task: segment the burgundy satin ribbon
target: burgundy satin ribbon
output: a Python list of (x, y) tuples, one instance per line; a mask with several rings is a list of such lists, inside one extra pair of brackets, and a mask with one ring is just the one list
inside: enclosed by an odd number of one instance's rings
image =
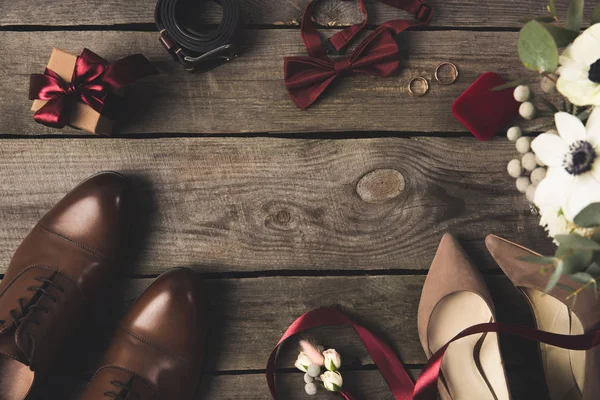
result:
[(406, 400), (433, 400), (437, 399), (437, 382), (439, 377), (443, 356), (451, 343), (467, 336), (491, 332), (507, 334), (524, 338), (544, 343), (561, 348), (571, 350), (589, 350), (600, 345), (600, 331), (590, 333), (582, 335), (565, 335), (555, 334), (527, 327), (521, 326), (497, 323), (484, 323), (467, 328), (458, 334), (432, 356), (424, 368), (415, 385), (413, 397)]
[[(335, 308), (321, 308), (306, 313), (300, 317), (289, 327), (280, 340), (269, 358), (266, 369), (268, 385), (273, 399), (277, 399), (274, 374), (275, 370), (275, 362), (279, 346), (290, 337), (305, 330), (325, 325), (348, 325), (354, 328), (374, 361), (397, 400), (407, 400), (411, 398), (414, 384), (393, 351), (385, 342), (373, 334), (367, 329), (359, 325)], [(345, 400), (353, 400), (352, 396), (344, 390), (341, 394)]]
[[(439, 377), (442, 359), (449, 345), (453, 342), (467, 336), (489, 332), (503, 333), (517, 336), (571, 350), (588, 350), (600, 344), (600, 331), (587, 334), (574, 336), (554, 334), (527, 327), (496, 323), (484, 323), (467, 328), (458, 334), (432, 356), (424, 368), (415, 385), (401, 363), (389, 346), (379, 338), (363, 327), (357, 324), (336, 308), (320, 308), (306, 313), (298, 318), (286, 331), (271, 354), (266, 367), (266, 375), (267, 383), (273, 399), (278, 400), (275, 385), (275, 363), (279, 347), (284, 342), (292, 336), (305, 330), (326, 325), (344, 325), (353, 326), (391, 390), (395, 400), (437, 400), (437, 382)], [(355, 400), (348, 392), (344, 391), (340, 393), (345, 400)]]
[[(390, 76), (396, 74), (400, 68), (400, 51), (394, 36), (411, 27), (426, 25), (431, 21), (433, 14), (429, 5), (423, 0), (378, 0), (388, 5), (405, 10), (416, 16), (417, 20), (413, 21), (403, 20), (394, 20), (386, 22), (373, 31), (352, 53), (349, 57), (333, 60), (327, 56), (320, 36), (312, 21), (313, 9), (319, 0), (312, 0), (306, 7), (301, 26), (301, 35), (309, 56), (284, 57), (284, 79), (286, 87), (293, 101), (299, 108), (304, 109), (313, 104), (332, 82), (341, 74), (356, 73), (380, 76)], [(360, 8), (365, 17), (362, 22), (351, 26), (335, 34), (326, 41), (336, 52), (344, 49), (357, 34), (366, 27), (368, 16), (368, 12), (362, 0), (358, 0)]]
[(48, 102), (34, 114), (35, 121), (41, 124), (60, 129), (69, 123), (72, 104), (77, 101), (85, 103), (99, 113), (103, 110), (107, 97), (113, 92), (141, 78), (158, 73), (157, 69), (141, 54), (132, 55), (119, 60), (112, 64), (88, 49), (84, 49), (81, 55), (77, 59), (70, 84), (65, 81), (53, 71), (47, 68), (43, 74), (30, 74), (29, 100), (40, 99)]

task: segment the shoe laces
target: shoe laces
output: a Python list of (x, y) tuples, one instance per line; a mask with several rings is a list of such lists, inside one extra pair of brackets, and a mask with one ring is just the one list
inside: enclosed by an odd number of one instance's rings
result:
[(104, 396), (110, 397), (119, 400), (125, 400), (129, 394), (130, 395), (138, 399), (141, 398), (139, 393), (133, 391), (132, 388), (135, 376), (133, 377), (126, 383), (121, 381), (115, 380), (109, 382), (116, 387), (120, 389), (118, 393), (110, 391), (104, 392)]
[[(45, 314), (49, 313), (49, 309), (43, 305), (37, 304), (41, 296), (46, 295), (54, 304), (59, 300), (49, 292), (49, 288), (52, 286), (58, 289), (60, 293), (64, 293), (65, 289), (60, 285), (49, 278), (42, 276), (38, 276), (33, 279), (41, 283), (41, 286), (30, 286), (25, 290), (35, 292), (32, 301), (34, 304), (29, 305), (25, 304), (25, 299), (21, 298), (18, 299), (18, 308), (11, 309), (9, 313), (10, 320), (13, 322), (16, 328), (23, 322), (28, 315), (36, 310), (39, 310)], [(26, 332), (28, 337), (31, 342), (31, 349), (28, 355), (26, 355), (30, 369), (33, 370), (32, 361), (35, 349), (35, 339), (30, 332)], [(39, 326), (42, 322), (38, 319), (32, 320), (30, 321)], [(4, 324), (7, 320), (0, 320), (0, 325)]]

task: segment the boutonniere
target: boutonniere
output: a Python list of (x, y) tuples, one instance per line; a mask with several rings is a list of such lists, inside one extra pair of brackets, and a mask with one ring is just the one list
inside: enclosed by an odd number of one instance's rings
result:
[(305, 390), (308, 395), (314, 395), (318, 392), (319, 384), (328, 391), (335, 392), (341, 392), (343, 384), (343, 378), (339, 370), (342, 364), (341, 355), (334, 349), (329, 349), (325, 350), (322, 346), (316, 345), (306, 340), (300, 340), (300, 351), (297, 359), (295, 363), (295, 367), (304, 372)]

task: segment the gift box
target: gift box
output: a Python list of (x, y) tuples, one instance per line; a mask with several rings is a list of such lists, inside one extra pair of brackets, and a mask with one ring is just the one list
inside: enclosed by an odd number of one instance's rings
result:
[(111, 135), (113, 130), (122, 99), (123, 89), (126, 85), (146, 76), (158, 73), (155, 67), (141, 54), (132, 55), (121, 59), (112, 64), (86, 48), (79, 56), (54, 48), (44, 74), (32, 74), (30, 78), (30, 91), (29, 98), (33, 100), (32, 109), (35, 121), (46, 126), (61, 128), (67, 125), (100, 135)]
[(520, 104), (513, 98), (513, 90), (509, 89), (497, 91), (493, 89), (507, 83), (504, 79), (496, 73), (486, 72), (479, 78), (453, 103), (452, 110), (455, 117), (477, 138), (483, 141), (490, 140), (518, 114)]

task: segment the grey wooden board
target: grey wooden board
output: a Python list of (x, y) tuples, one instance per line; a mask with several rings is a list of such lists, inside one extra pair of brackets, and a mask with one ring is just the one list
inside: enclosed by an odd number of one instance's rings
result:
[[(270, 399), (270, 394), (263, 374), (259, 373), (240, 375), (205, 375), (202, 379), (200, 390), (196, 400), (210, 400), (214, 399), (225, 400), (261, 400)], [(393, 400), (393, 397), (379, 371), (349, 371), (344, 373), (346, 389), (359, 398), (371, 400)], [(69, 377), (53, 377), (51, 381), (44, 382), (30, 400), (40, 400), (57, 399), (66, 400), (77, 399), (87, 382), (83, 380), (74, 380)], [(299, 373), (281, 373), (277, 375), (278, 393), (283, 400), (304, 400), (308, 398), (304, 390), (303, 374)], [(313, 400), (327, 400), (340, 399), (337, 395), (322, 390), (315, 396), (309, 398)], [(411, 369), (410, 374), (414, 377), (418, 376), (419, 370)]]
[[(116, 132), (129, 134), (150, 133), (196, 134), (223, 133), (348, 132), (352, 131), (463, 132), (468, 130), (451, 114), (451, 103), (484, 72), (496, 71), (510, 80), (527, 74), (516, 54), (517, 34), (512, 32), (472, 32), (458, 31), (412, 32), (401, 35), (402, 47), (408, 50), (401, 75), (395, 77), (347, 76), (339, 78), (312, 108), (302, 112), (292, 102), (283, 83), (283, 56), (306, 54), (297, 30), (249, 30), (244, 36), (243, 55), (236, 60), (204, 74), (190, 74), (172, 60), (159, 43), (156, 34), (147, 32), (78, 32), (0, 32), (0, 59), (4, 60), (0, 73), (0, 124), (3, 135), (67, 134), (88, 134), (68, 128), (61, 130), (47, 128), (34, 122), (28, 98), (29, 73), (43, 73), (52, 48), (57, 47), (78, 54), (85, 46), (110, 60), (139, 52), (146, 54), (162, 72), (159, 76), (148, 78), (130, 88), (126, 107), (127, 115)], [(435, 84), (433, 76), (436, 65), (446, 61), (455, 62), (461, 73), (457, 83), (447, 86)], [(430, 80), (431, 92), (423, 97), (409, 96), (407, 89), (409, 79), (423, 75)], [(535, 126), (545, 123), (536, 121)]]
[[(306, 311), (321, 307), (336, 306), (386, 340), (406, 364), (422, 364), (427, 361), (417, 336), (417, 311), (425, 276), (360, 276), (272, 277), (221, 279), (206, 279), (208, 334), (205, 369), (209, 371), (239, 371), (264, 369), (268, 358), (275, 345), (292, 322)], [(336, 348), (346, 358), (346, 365), (358, 367), (374, 363), (351, 327), (323, 327), (310, 332), (304, 337), (315, 338), (328, 348)], [(504, 322), (528, 323), (530, 314), (524, 301), (507, 278), (503, 276), (493, 276), (486, 279), (496, 300), (498, 318)], [(151, 279), (133, 279), (112, 285), (117, 290), (113, 294), (124, 296), (119, 301), (115, 300), (113, 311), (105, 313), (106, 321), (96, 317), (92, 324), (114, 324), (115, 315), (127, 308), (152, 281)], [(281, 368), (292, 368), (297, 355), (298, 342), (290, 339), (290, 345), (282, 349), (277, 366)], [(510, 346), (505, 349), (506, 363), (513, 364), (523, 363), (522, 346)], [(106, 329), (100, 342), (110, 338), (113, 333)], [(108, 309), (108, 301), (101, 306)], [(202, 268), (194, 268), (202, 274)]]
[[(129, 0), (125, 1), (113, 0), (91, 0), (83, 2), (74, 0), (46, 0), (35, 2), (24, 0), (4, 1), (0, 8), (0, 25), (52, 25), (57, 26), (80, 25), (104, 25), (142, 23), (154, 23), (154, 0)], [(431, 26), (468, 28), (477, 27), (521, 27), (524, 19), (548, 15), (545, 10), (546, 2), (537, 0), (506, 0), (502, 1), (486, 0), (430, 0), (429, 3), (434, 9), (436, 15)], [(283, 2), (268, 0), (240, 0), (245, 24), (296, 26), (304, 11), (307, 0), (294, 0)], [(322, 24), (349, 24), (361, 21), (362, 17), (356, 1), (325, 0), (315, 18)], [(370, 23), (379, 24), (388, 20), (409, 17), (406, 13), (372, 0), (365, 0), (371, 16)], [(199, 21), (216, 24), (220, 19), (221, 13), (217, 6), (213, 6), (210, 1), (206, 1), (207, 5), (206, 9), (199, 8)], [(564, 21), (568, 0), (557, 0), (557, 10)], [(595, 3), (587, 2), (585, 15), (590, 15)]]
[[(259, 400), (270, 399), (270, 395), (262, 373), (238, 375), (205, 375), (202, 379), (201, 388), (197, 400)], [(376, 400), (394, 400), (392, 395), (379, 371), (348, 371), (344, 373), (346, 389), (359, 399)], [(515, 368), (511, 366), (507, 372), (511, 388), (511, 393), (514, 399), (543, 399), (544, 382), (531, 375), (530, 370), (524, 367)], [(86, 380), (75, 380), (71, 377), (53, 377), (52, 381), (47, 381), (41, 386), (32, 400), (48, 400), (49, 398), (67, 400), (75, 399), (85, 385)], [(285, 400), (305, 400), (310, 398), (304, 392), (302, 374), (285, 372), (277, 374), (277, 381), (278, 395)], [(309, 399), (318, 400), (330, 400), (339, 399), (337, 395), (321, 391), (315, 396)], [(417, 369), (410, 369), (409, 373), (414, 379), (421, 371)]]
[[(135, 233), (142, 246), (139, 259), (129, 270), (136, 274), (155, 274), (177, 266), (200, 265), (209, 272), (287, 270), (344, 270), (427, 269), (441, 237), (448, 230), (463, 240), (482, 269), (497, 269), (483, 243), (485, 235), (494, 233), (544, 252), (550, 251), (549, 243), (526, 201), (505, 171), (506, 162), (517, 155), (513, 143), (501, 138), (490, 142), (480, 142), (471, 138), (414, 138), (407, 139), (387, 138), (344, 141), (254, 138), (192, 138), (135, 140), (115, 139), (24, 139), (4, 140), (0, 149), (0, 262), (3, 271), (17, 246), (41, 216), (80, 181), (101, 170), (119, 170), (132, 178), (140, 202), (139, 216), (143, 222)], [(381, 180), (362, 190), (371, 192), (368, 204), (356, 192), (357, 185), (365, 175), (380, 169), (391, 169), (404, 179), (404, 188), (389, 200), (390, 188), (395, 188), (397, 175), (384, 174)]]

